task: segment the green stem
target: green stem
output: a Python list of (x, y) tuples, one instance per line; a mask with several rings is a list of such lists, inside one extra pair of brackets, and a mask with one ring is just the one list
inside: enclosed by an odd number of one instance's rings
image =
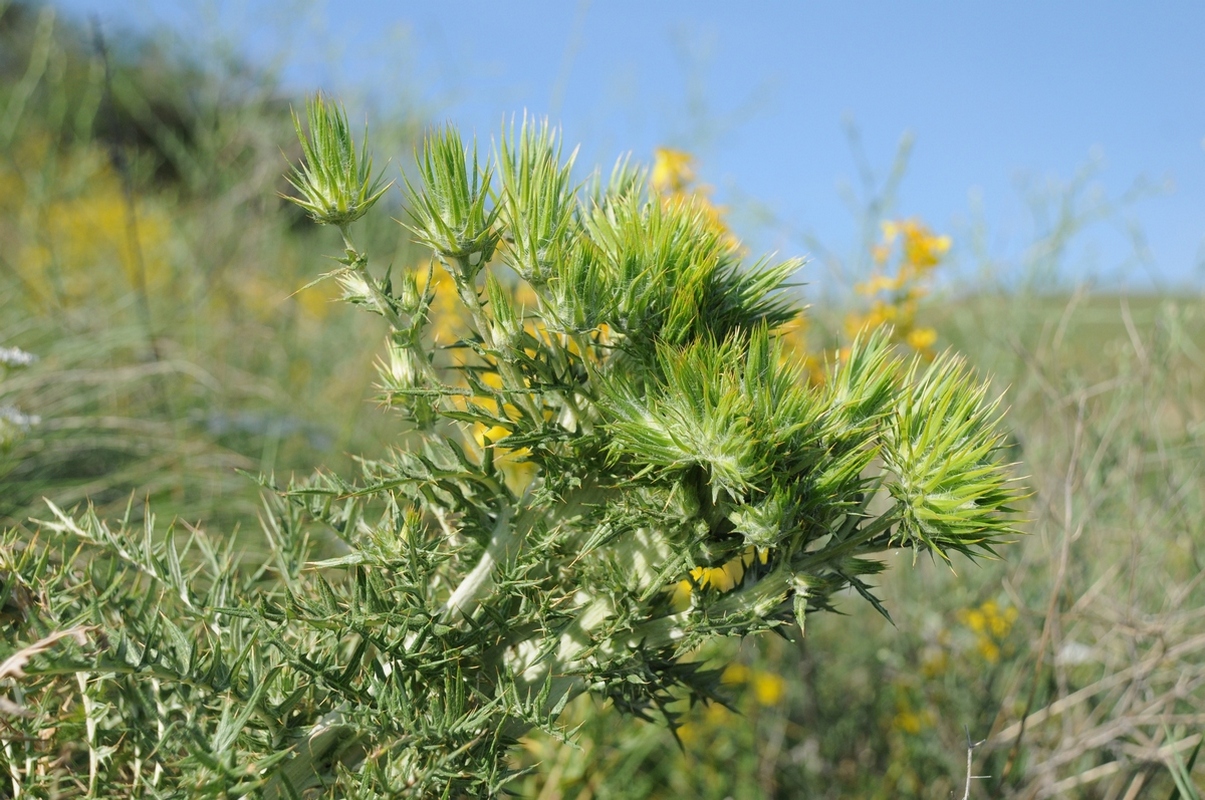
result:
[(792, 565), (793, 572), (802, 572), (814, 567), (855, 551), (860, 547), (888, 530), (899, 521), (901, 507), (898, 503), (888, 511), (882, 514), (866, 527), (856, 531), (847, 539), (831, 547), (826, 547)]
[[(567, 334), (568, 339), (577, 345), (580, 359), (587, 374), (587, 381), (594, 386), (598, 385), (595, 367), (590, 358), (590, 345), (588, 339), (580, 334)], [(576, 393), (571, 389), (562, 393), (562, 398), (575, 417), (579, 428), (584, 434), (589, 435), (593, 430), (593, 421), (587, 418), (578, 404)]]
[(515, 400), (517, 404), (522, 405), (530, 417), (537, 422), (542, 419), (542, 414), (523, 377), (515, 367), (505, 356), (494, 337), (492, 328), (474, 284), (469, 277), (472, 273), (466, 258), (457, 259), (457, 269), (450, 270), (456, 281), (461, 299), (469, 311), (473, 322), (485, 346), (496, 354), (496, 365), (504, 386)]
[[(338, 225), (346, 252), (355, 255), (351, 268), (359, 272), (372, 293), (377, 306), (382, 315), (387, 319), (393, 331), (398, 332), (408, 330), (411, 326), (405, 323), (375, 280), (367, 271), (367, 258), (355, 246), (350, 237), (348, 224)], [(425, 379), (433, 388), (443, 385), (430, 361), (413, 340), (418, 337), (411, 337), (411, 343), (406, 347), (413, 353)]]
[(441, 615), (443, 622), (454, 622), (472, 614), (481, 597), (492, 589), (494, 568), (503, 563), (508, 563), (516, 557), (525, 537), (526, 527), (512, 523), (512, 510), (509, 506), (500, 511), (490, 542), (478, 563), (459, 585), (444, 605)]

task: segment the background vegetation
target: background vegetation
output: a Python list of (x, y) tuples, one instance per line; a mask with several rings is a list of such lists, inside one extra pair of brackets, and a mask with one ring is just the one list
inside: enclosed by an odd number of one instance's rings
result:
[[(1205, 324), (1200, 297), (1103, 295), (1051, 279), (1082, 224), (1074, 188), (1058, 199), (1064, 209), (1018, 264), (987, 264), (973, 287), (936, 283), (950, 243), (905, 219), (884, 230), (873, 217), (864, 260), (874, 271), (843, 309), (821, 308), (800, 337), (801, 353), (819, 359), (840, 349), (851, 326), (894, 321), (906, 346), (957, 349), (1008, 393), (1008, 421), (1032, 490), (1026, 535), (990, 564), (928, 563), (888, 571), (880, 589), (895, 626), (859, 603), (842, 604), (849, 616), (815, 615), (803, 642), (730, 643), (737, 664), (723, 675), (732, 704), (686, 708), (676, 735), (582, 699), (570, 711), (581, 726), (573, 745), (533, 736), (520, 760), (535, 769), (515, 791), (532, 797), (949, 797), (963, 794), (968, 739), (977, 741), (971, 796), (1119, 798), (1189, 796), (1205, 718), (1205, 621), (1201, 583), (1205, 513)], [(322, 286), (300, 290), (315, 274), (315, 253), (337, 251), (332, 232), (312, 229), (282, 199), (285, 152), (295, 156), (288, 97), (238, 64), (189, 63), (149, 42), (104, 42), (49, 10), (0, 2), (0, 344), (38, 355), (36, 363), (0, 374), (0, 407), (41, 420), (13, 428), (0, 461), (0, 526), (33, 537), (47, 497), (65, 508), (91, 500), (102, 518), (141, 513), (146, 498), (160, 518), (180, 517), (253, 552), (258, 546), (259, 486), (237, 471), (303, 475), (319, 465), (347, 475), (354, 455), (379, 455), (397, 437), (392, 420), (372, 407), (372, 368), (385, 328), (329, 302)], [(402, 265), (416, 258), (401, 228), (387, 221), (370, 230), (371, 249)], [(422, 119), (375, 126), (377, 150), (386, 155), (409, 153)], [(699, 188), (670, 163), (663, 191), (697, 192)], [(0, 657), (29, 644), (6, 634)], [(5, 583), (5, 614), (20, 604)]]

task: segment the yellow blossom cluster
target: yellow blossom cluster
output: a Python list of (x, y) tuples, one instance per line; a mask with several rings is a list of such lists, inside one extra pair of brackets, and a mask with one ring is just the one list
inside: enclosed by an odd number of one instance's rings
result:
[(999, 661), (1001, 654), (1001, 647), (1011, 630), (1018, 616), (1017, 609), (1010, 606), (1002, 609), (994, 600), (988, 600), (975, 608), (960, 611), (958, 615), (960, 620), (974, 635), (976, 653), (987, 663), (994, 664)]
[(896, 713), (892, 720), (892, 727), (906, 734), (917, 735), (924, 729), (931, 727), (936, 721), (936, 716), (931, 708), (916, 708), (912, 702), (907, 692), (900, 691), (897, 696), (896, 703)]
[[(740, 662), (733, 662), (721, 674), (721, 684), (734, 690), (742, 690), (745, 697), (751, 698), (756, 707), (771, 708), (781, 703), (785, 698), (787, 685), (785, 679), (776, 673), (750, 667)], [(715, 735), (716, 731), (732, 724), (732, 711), (718, 703), (709, 703), (701, 714), (696, 714), (677, 728), (678, 739), (685, 745), (694, 745), (707, 738)]]
[(672, 587), (671, 605), (678, 611), (685, 610), (689, 605), (694, 586), (704, 589), (712, 589), (722, 593), (732, 590), (742, 579), (745, 572), (756, 559), (765, 564), (769, 554), (765, 551), (760, 551), (753, 547), (748, 547), (742, 555), (718, 567), (694, 567), (690, 572), (690, 579), (682, 579)]
[[(161, 207), (137, 202), (137, 228), (130, 229), (127, 199), (119, 177), (101, 147), (82, 147), (68, 154), (53, 153), (55, 147), (48, 136), (31, 133), (13, 144), (14, 158), (0, 165), (0, 210), (9, 223), (0, 235), (14, 251), (27, 292), (38, 298), (54, 298), (55, 305), (73, 305), (97, 296), (111, 297), (142, 281), (151, 287), (162, 286), (169, 278), (169, 245), (172, 237), (171, 220)], [(121, 266), (126, 278), (115, 281), (110, 271), (101, 268), (108, 262)], [(53, 163), (56, 167), (49, 171), (40, 166)], [(38, 165), (29, 169), (18, 165)]]
[(650, 177), (651, 184), (654, 191), (664, 197), (691, 195), (695, 194), (694, 186), (696, 179), (694, 167), (695, 160), (692, 155), (683, 151), (669, 148), (657, 148), (654, 152), (654, 162)]
[(741, 248), (740, 240), (732, 233), (724, 219), (724, 208), (713, 203), (710, 198), (712, 187), (697, 182), (694, 156), (683, 151), (667, 148), (657, 148), (654, 152), (654, 161), (650, 177), (651, 188), (667, 205), (688, 203), (701, 212), (708, 223), (714, 230), (722, 234), (725, 242), (732, 250), (737, 251)]
[[(917, 218), (900, 221), (885, 221), (882, 225), (882, 238), (872, 249), (876, 272), (867, 280), (854, 287), (858, 293), (871, 299), (869, 309), (847, 316), (846, 329), (850, 336), (885, 325), (891, 325), (894, 330), (893, 338), (900, 344), (905, 345), (929, 358), (935, 355), (936, 332), (931, 328), (918, 325), (916, 318), (918, 302), (927, 292), (925, 283), (952, 247), (950, 236), (936, 234)], [(893, 273), (889, 268), (894, 260), (895, 266)]]
[(961, 665), (978, 673), (1008, 657), (1008, 638), (1019, 616), (1017, 609), (989, 599), (976, 606), (955, 612), (960, 627), (943, 628), (931, 642), (919, 652), (919, 671), (902, 673), (891, 683), (895, 696), (895, 712), (890, 720), (892, 729), (906, 735), (915, 735), (935, 725), (938, 719), (931, 694), (949, 671)]
[[(7, 260), (24, 287), (26, 300), (41, 306), (73, 308), (97, 301), (114, 301), (132, 290), (145, 291), (151, 296), (179, 296), (190, 291), (186, 283), (207, 279), (196, 271), (176, 268), (190, 259), (180, 243), (185, 240), (188, 211), (174, 195), (139, 191), (130, 198), (108, 152), (98, 144), (81, 144), (62, 151), (47, 134), (34, 130), (26, 132), (12, 143), (13, 158), (0, 163), (0, 245), (9, 256)], [(261, 321), (272, 320), (288, 296), (288, 286), (273, 275), (255, 271), (243, 271), (221, 291), (206, 293), (214, 303), (235, 300)], [(300, 308), (316, 320), (325, 316), (335, 292), (326, 286), (310, 286), (296, 293)]]
[[(526, 459), (530, 452), (527, 447), (512, 449), (500, 443), (514, 431), (500, 423), (488, 428), (481, 423), (473, 423), (471, 433), (472, 441), (476, 444), (483, 458), (488, 450), (496, 467), (500, 469), (508, 485), (513, 491), (521, 492), (535, 475), (536, 467)], [(512, 420), (517, 419), (520, 413), (514, 406), (504, 403), (501, 407), (493, 397), (475, 396), (470, 398), (459, 396), (452, 400), (462, 411), (469, 402), (487, 409), (496, 416)], [(495, 373), (483, 373), (481, 377), (484, 383), (496, 389), (502, 389), (502, 379)]]
[(782, 677), (772, 672), (751, 668), (740, 662), (734, 662), (725, 669), (721, 676), (721, 681), (724, 685), (736, 687), (747, 686), (751, 689), (757, 704), (764, 707), (776, 706), (785, 697), (786, 683)]

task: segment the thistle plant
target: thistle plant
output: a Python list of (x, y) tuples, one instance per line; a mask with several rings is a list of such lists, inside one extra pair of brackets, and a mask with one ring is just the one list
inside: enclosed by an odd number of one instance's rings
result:
[(372, 158), (368, 155), (366, 136), (360, 153), (356, 151), (345, 111), (339, 106), (329, 104), (320, 94), (307, 104), (308, 137), (303, 131), (300, 119), (294, 113), (292, 121), (300, 139), (305, 161), (288, 179), (300, 196), (290, 198), (306, 211), (317, 222), (345, 227), (363, 216), (390, 187), (379, 178), (373, 179)]
[[(37, 542), (6, 543), (5, 588), (18, 607), (19, 680), (8, 703), (19, 710), (2, 756), (15, 791), (71, 780), (96, 795), (429, 797), (493, 796), (513, 778), (507, 752), (536, 728), (566, 737), (557, 720), (569, 700), (590, 692), (624, 712), (673, 726), (683, 703), (720, 700), (720, 665), (698, 659), (708, 641), (769, 631), (801, 636), (807, 619), (849, 588), (883, 610), (866, 579), (886, 566), (876, 555), (900, 546), (938, 556), (989, 554), (1008, 537), (1017, 489), (997, 455), (1002, 443), (997, 403), (956, 356), (900, 358), (885, 332), (859, 338), (818, 386), (787, 356), (778, 333), (800, 313), (789, 283), (800, 261), (743, 263), (702, 207), (687, 200), (667, 204), (649, 190), (648, 174), (626, 162), (578, 184), (556, 131), (531, 121), (505, 131), (490, 157), (448, 127), (431, 132), (417, 157), (418, 176), (405, 182), (409, 230), (433, 255), (426, 267), (379, 275), (353, 241), (352, 224), (382, 195), (363, 146), (356, 151), (342, 113), (318, 98), (309, 107), (304, 164), (292, 174), (300, 205), (341, 231), (345, 250), (333, 272), (347, 300), (385, 318), (390, 330), (380, 369), (381, 400), (407, 421), (410, 433), (354, 480), (322, 473), (266, 495), (264, 524), (271, 556), (254, 570), (199, 532), (160, 535), (57, 510)], [(454, 338), (434, 335), (435, 270), (446, 270), (467, 322)], [(342, 551), (316, 561), (314, 540), (337, 537)], [(721, 583), (706, 575), (739, 561), (739, 579)], [(73, 736), (87, 744), (63, 754), (54, 747)]]

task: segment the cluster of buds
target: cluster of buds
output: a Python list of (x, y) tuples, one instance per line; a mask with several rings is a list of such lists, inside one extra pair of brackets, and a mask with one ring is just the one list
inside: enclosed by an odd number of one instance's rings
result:
[(304, 161), (288, 178), (297, 193), (296, 197), (287, 197), (305, 210), (317, 223), (334, 225), (342, 229), (359, 219), (382, 197), (391, 185), (372, 173), (372, 159), (367, 150), (367, 135), (360, 151), (355, 148), (345, 111), (339, 106), (328, 103), (320, 94), (307, 104), (308, 136), (303, 132), (300, 119), (294, 114), (294, 123), (303, 149)]

